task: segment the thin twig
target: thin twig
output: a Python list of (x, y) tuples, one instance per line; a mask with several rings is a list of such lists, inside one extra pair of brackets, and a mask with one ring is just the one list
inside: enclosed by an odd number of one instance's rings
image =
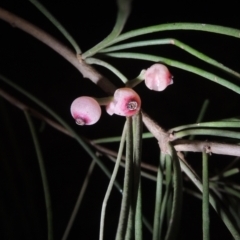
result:
[(110, 81), (100, 74), (93, 68), (89, 65), (84, 62), (80, 57), (77, 58), (73, 51), (68, 48), (56, 39), (41, 29), (25, 20), (7, 11), (0, 7), (0, 19), (1, 19), (11, 24), (11, 26), (16, 27), (26, 32), (45, 44), (51, 48), (63, 57), (82, 73), (83, 77), (90, 79), (94, 83), (104, 90), (106, 92), (109, 94), (113, 94), (116, 88)]
[[(176, 151), (191, 152), (202, 152), (202, 149), (207, 146), (208, 152), (211, 153), (225, 155), (236, 156), (240, 157), (240, 145), (236, 144), (231, 144), (215, 142), (202, 141), (190, 140), (184, 140), (180, 139), (173, 142), (172, 143)], [(74, 137), (68, 130), (56, 122), (52, 120), (46, 116), (40, 113), (4, 91), (4, 90), (0, 88), (0, 95), (9, 102), (23, 111), (26, 110), (32, 115), (44, 121), (54, 128), (63, 133), (71, 137)], [(148, 122), (152, 121), (150, 118), (146, 117), (146, 114), (144, 114), (145, 118), (145, 123), (152, 127), (152, 131), (156, 133), (155, 137), (160, 140), (162, 135), (165, 139), (169, 136), (164, 132), (164, 130), (154, 123), (154, 124)], [(95, 147), (98, 150), (103, 153), (116, 157), (117, 153), (107, 148), (97, 144), (93, 141), (88, 139), (84, 139), (89, 143)], [(151, 171), (157, 172), (157, 168), (151, 165), (142, 162), (140, 167), (147, 169)], [(125, 158), (123, 155), (123, 161)]]

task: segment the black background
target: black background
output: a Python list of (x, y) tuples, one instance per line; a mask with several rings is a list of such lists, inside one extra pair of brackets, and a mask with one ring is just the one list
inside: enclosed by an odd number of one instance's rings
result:
[[(80, 134), (90, 139), (121, 135), (124, 118), (117, 116), (108, 116), (103, 109), (101, 120), (95, 125), (84, 127), (76, 126), (69, 112), (71, 102), (77, 97), (83, 95), (98, 97), (107, 96), (104, 92), (87, 79), (83, 78), (77, 70), (54, 51), (29, 35), (0, 20), (0, 73), (17, 83), (52, 108), (72, 126)], [(28, 126), (22, 112), (4, 100), (0, 98), (0, 157), (0, 191), (1, 228), (0, 239), (47, 239), (45, 207), (41, 180), (35, 152)], [(143, 109), (162, 126), (167, 129), (180, 125), (195, 122), (204, 99), (210, 99), (210, 104), (204, 120), (208, 121), (231, 117), (239, 115), (239, 96), (235, 93), (207, 80), (173, 67), (168, 67), (174, 76), (174, 84), (161, 93), (149, 91), (143, 83), (135, 88), (141, 97)], [(60, 239), (66, 226), (91, 160), (76, 141), (66, 136), (47, 125), (41, 130), (44, 124), (39, 120), (33, 119), (38, 130), (49, 182), (53, 208), (54, 229), (55, 239)], [(161, 23), (182, 22), (191, 22), (216, 24), (240, 29), (239, 13), (236, 1), (223, 2), (211, 5), (202, 1), (161, 2), (154, 0), (133, 1), (131, 15), (124, 29), (126, 31)], [(115, 1), (106, 0), (102, 1), (73, 0), (63, 1), (43, 0), (43, 4), (64, 26), (73, 36), (79, 44), (83, 52), (101, 41), (111, 30), (114, 24), (117, 10)], [(169, 31), (143, 36), (136, 39), (175, 38), (193, 47), (235, 70), (239, 72), (239, 39), (210, 33), (191, 31)], [(109, 179), (96, 167), (75, 223), (68, 239), (98, 239), (98, 234), (101, 205)], [(0, 6), (29, 21), (43, 29), (68, 46), (72, 47), (51, 23), (28, 1), (0, 1)], [(201, 230), (201, 202), (191, 196), (184, 194), (183, 213), (182, 223), (178, 239), (202, 239)], [(206, 64), (174, 46), (166, 45), (133, 50), (174, 59), (203, 68), (237, 83), (237, 80)], [(114, 189), (107, 210), (107, 222), (105, 233), (106, 239), (114, 239), (121, 199), (119, 193)], [(149, 62), (120, 59), (106, 59), (131, 79), (138, 75), (141, 70), (151, 66)], [(151, 220), (154, 203), (155, 184), (148, 180), (143, 180), (144, 213)], [(152, 139), (143, 141), (143, 161), (155, 165), (157, 164), (159, 151), (156, 141)], [(215, 213), (211, 214), (211, 239), (231, 239), (230, 235)], [(231, 158), (212, 155), (210, 165), (212, 174), (226, 165)], [(0, 81), (0, 87), (30, 106), (44, 113), (44, 111), (19, 93)], [(189, 163), (201, 174), (201, 156), (197, 154), (188, 154)], [(113, 74), (100, 67), (95, 67), (120, 88), (121, 83)], [(111, 171), (113, 164), (103, 157), (104, 162)], [(119, 144), (108, 144), (107, 146), (117, 151)], [(145, 231), (144, 239), (150, 239), (149, 232)], [(123, 172), (121, 169), (119, 177), (121, 182)], [(211, 140), (211, 138), (199, 137), (204, 140)]]

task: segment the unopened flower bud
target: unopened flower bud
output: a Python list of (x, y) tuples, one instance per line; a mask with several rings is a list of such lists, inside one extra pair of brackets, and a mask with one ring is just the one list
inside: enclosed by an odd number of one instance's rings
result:
[(150, 89), (156, 91), (162, 91), (169, 85), (173, 83), (173, 77), (166, 66), (162, 64), (155, 64), (148, 68), (144, 74), (145, 82), (146, 86)]
[(91, 125), (96, 123), (99, 119), (101, 115), (101, 109), (97, 101), (93, 98), (86, 96), (83, 96), (79, 97), (72, 102), (70, 110), (73, 117), (78, 125)]
[(116, 114), (122, 116), (132, 116), (134, 115), (140, 110), (141, 106), (141, 100), (139, 96), (135, 91), (130, 88), (120, 88), (115, 91), (113, 99), (106, 107), (106, 111), (111, 115)]

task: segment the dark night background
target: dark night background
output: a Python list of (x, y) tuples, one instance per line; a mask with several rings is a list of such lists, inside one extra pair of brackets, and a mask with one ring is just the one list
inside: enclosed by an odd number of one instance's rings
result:
[[(17, 83), (52, 108), (82, 135), (90, 139), (121, 135), (124, 118), (107, 115), (104, 110), (100, 120), (96, 125), (85, 127), (76, 126), (69, 112), (71, 102), (78, 96), (87, 95), (98, 97), (107, 96), (104, 92), (87, 79), (83, 78), (75, 68), (50, 48), (19, 29), (14, 28), (0, 19), (0, 73)], [(41, 180), (36, 155), (24, 113), (1, 98), (0, 99), (0, 239), (47, 239), (45, 207)], [(174, 76), (174, 84), (161, 93), (148, 91), (143, 83), (135, 88), (141, 97), (143, 109), (165, 129), (196, 121), (197, 116), (203, 102), (206, 98), (211, 101), (204, 120), (209, 121), (232, 117), (239, 115), (239, 96), (235, 93), (207, 80), (173, 67), (168, 67)], [(91, 160), (74, 139), (68, 137), (37, 119), (33, 119), (38, 131), (47, 171), (52, 201), (55, 239), (61, 239)], [(192, 22), (216, 24), (240, 29), (238, 1), (229, 1), (210, 6), (202, 1), (182, 1), (178, 3), (152, 0), (144, 1), (136, 1), (132, 2), (132, 12), (124, 31), (127, 31), (156, 24), (176, 22)], [(115, 1), (106, 0), (102, 1), (72, 0), (65, 1), (41, 0), (45, 6), (64, 26), (73, 36), (80, 46), (83, 52), (96, 44), (110, 32), (115, 20), (117, 10)], [(240, 39), (210, 33), (190, 31), (169, 31), (148, 35), (133, 39), (175, 38), (193, 47), (235, 70), (239, 72)], [(68, 239), (98, 239), (100, 213), (102, 201), (109, 181), (97, 166), (96, 167), (75, 223)], [(0, 0), (0, 6), (29, 21), (51, 34), (66, 45), (71, 47), (54, 26), (28, 1)], [(184, 194), (182, 223), (178, 239), (202, 239), (201, 228), (201, 202), (190, 195)], [(163, 45), (133, 50), (174, 59), (203, 68), (237, 83), (234, 78), (200, 61), (174, 46)], [(107, 209), (105, 239), (114, 239), (120, 204), (120, 194), (114, 189)], [(130, 79), (138, 75), (141, 70), (150, 66), (150, 62), (115, 59), (105, 59), (116, 67)], [(144, 211), (150, 222), (154, 204), (155, 184), (149, 180), (143, 179)], [(152, 139), (143, 141), (143, 161), (153, 165), (157, 164), (159, 152), (157, 142)], [(230, 233), (212, 210), (211, 223), (211, 239), (231, 239)], [(47, 115), (44, 111), (15, 90), (0, 81), (0, 87), (30, 106)], [(210, 163), (212, 175), (228, 163), (231, 157), (212, 156)], [(197, 172), (201, 174), (201, 156), (197, 154), (188, 154), (189, 162)], [(99, 71), (110, 79), (118, 86), (122, 86), (120, 81), (105, 69), (96, 67)], [(113, 163), (103, 157), (104, 164), (112, 171)], [(118, 144), (109, 144), (105, 145), (117, 152)], [(151, 239), (146, 230), (144, 239)], [(119, 178), (121, 182), (123, 172), (121, 168)], [(213, 138), (198, 137), (203, 140)]]

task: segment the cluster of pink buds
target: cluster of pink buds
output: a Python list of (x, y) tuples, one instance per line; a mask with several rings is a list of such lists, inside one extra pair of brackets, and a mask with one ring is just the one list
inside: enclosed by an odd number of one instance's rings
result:
[[(141, 100), (138, 94), (130, 88), (126, 87), (124, 88), (120, 88), (116, 90), (113, 97), (101, 99), (95, 99), (90, 97), (84, 96), (78, 98), (74, 100), (71, 106), (71, 113), (73, 117), (78, 125), (91, 125), (95, 123), (100, 119), (101, 113), (101, 109), (100, 105), (106, 105), (106, 109), (107, 113), (111, 115), (115, 114), (128, 117), (135, 115), (140, 110), (141, 106)], [(146, 70), (143, 70), (143, 77), (146, 85), (149, 89), (157, 91), (162, 91), (169, 85), (173, 83), (173, 78), (167, 67), (161, 64), (155, 64)]]
[(141, 100), (139, 96), (135, 91), (130, 88), (121, 88), (116, 90), (113, 97), (108, 98), (108, 101), (99, 99), (95, 99), (90, 97), (84, 96), (78, 98), (74, 100), (71, 106), (70, 110), (73, 117), (78, 125), (91, 125), (97, 122), (101, 115), (101, 110), (100, 105), (106, 105), (106, 109), (107, 113), (111, 115), (116, 114), (122, 116), (127, 116), (127, 117), (135, 115), (140, 109), (141, 105)]
[(101, 113), (101, 109), (97, 101), (93, 98), (86, 96), (81, 96), (83, 97), (79, 97), (72, 102), (70, 109), (72, 117), (75, 119), (76, 123), (77, 124), (82, 126), (85, 125), (90, 125), (94, 124), (100, 119)]
[(161, 64), (155, 64), (153, 65), (145, 71), (144, 75), (145, 83), (148, 88), (152, 90), (158, 91), (162, 91), (169, 85), (173, 83), (173, 77), (166, 66)]
[(127, 117), (135, 115), (140, 109), (141, 105), (141, 100), (139, 96), (135, 91), (130, 88), (120, 88), (115, 91), (113, 99), (106, 107), (106, 110), (109, 115), (117, 114), (118, 115), (123, 116), (127, 116)]

